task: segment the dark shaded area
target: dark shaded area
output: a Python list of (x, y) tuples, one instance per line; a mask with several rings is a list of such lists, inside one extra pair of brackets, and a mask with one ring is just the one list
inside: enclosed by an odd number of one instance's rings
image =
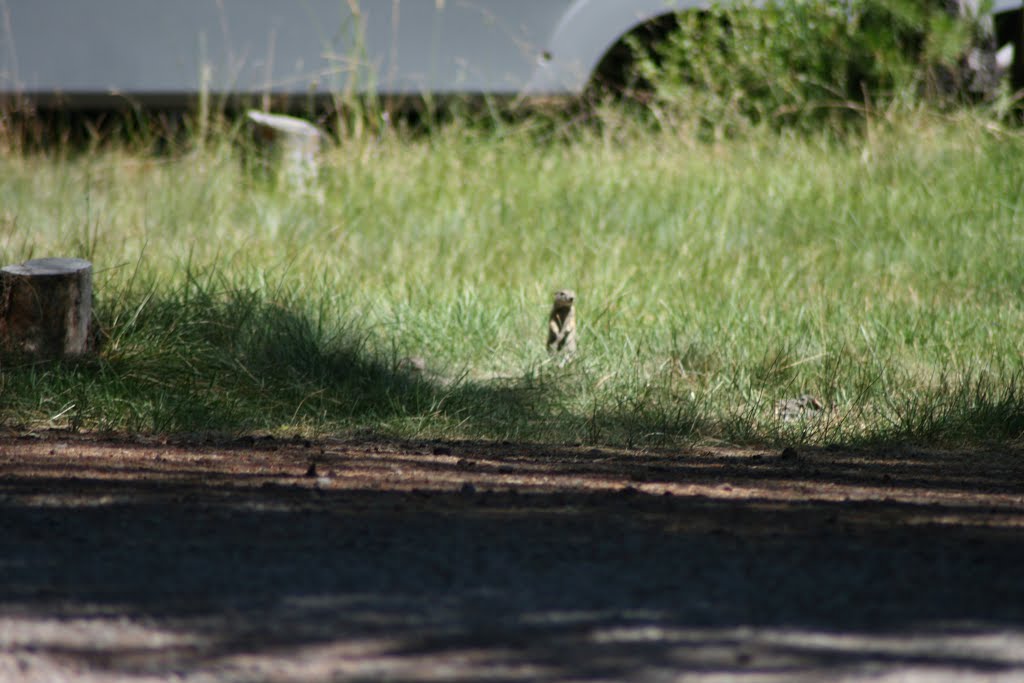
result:
[[(300, 658), (304, 648), (379, 638), (389, 643), (386, 655), (400, 660), (430, 657), (453, 662), (468, 651), (480, 652), (494, 680), (630, 679), (678, 673), (832, 674), (928, 666), (966, 675), (1019, 672), (1024, 662), (1009, 654), (902, 643), (911, 638), (944, 638), (1024, 630), (1024, 548), (1021, 468), (1004, 459), (989, 468), (984, 456), (912, 452), (844, 455), (818, 451), (738, 459), (704, 454), (627, 455), (616, 452), (458, 443), (447, 445), (459, 462), (424, 462), (416, 470), (441, 475), (459, 471), (477, 487), (377, 491), (343, 486), (353, 444), (312, 444), (321, 471), (334, 475), (332, 486), (320, 489), (301, 473), (311, 448), (285, 442), (220, 444), (217, 458), (241, 457), (251, 449), (277, 449), (292, 473), (219, 474), (152, 461), (152, 470), (128, 481), (111, 481), (86, 470), (27, 475), (9, 458), (0, 469), (0, 606), (3, 616), (120, 617), (197, 636), (196, 644), (149, 653), (105, 648), (71, 651), (42, 644), (32, 650), (111, 671), (189, 674), (244, 653)], [(920, 503), (892, 500), (828, 501), (814, 497), (721, 499), (702, 495), (658, 495), (629, 486), (613, 490), (585, 490), (574, 485), (530, 490), (488, 482), (488, 475), (541, 471), (577, 482), (627, 478), (638, 486), (654, 482), (740, 487), (769, 483), (807, 486), (808, 494), (837, 486), (872, 487), (894, 481), (921, 494)], [(412, 467), (404, 455), (431, 451), (431, 444), (400, 444), (399, 454), (367, 455), (358, 462)], [(962, 493), (956, 504), (928, 501), (928, 493)], [(994, 504), (978, 494), (1010, 493), (1016, 502)], [(509, 666), (539, 667), (530, 675), (501, 674)], [(800, 642), (800, 634), (821, 634), (825, 642)], [(111, 460), (111, 472), (123, 471), (123, 463)], [(281, 680), (271, 671), (257, 680)]]
[(370, 135), (397, 134), (413, 139), (428, 136), (446, 126), (459, 125), (485, 133), (502, 132), (510, 125), (530, 124), (523, 128), (545, 142), (562, 138), (582, 124), (593, 123), (588, 100), (566, 96), (526, 99), (505, 95), (463, 94), (380, 96), (357, 96), (273, 97), (265, 104), (258, 98), (243, 95), (220, 98), (202, 125), (196, 97), (186, 101), (159, 98), (109, 104), (104, 107), (83, 107), (55, 101), (40, 105), (26, 105), (0, 110), (0, 133), (21, 152), (73, 156), (94, 153), (97, 149), (125, 147), (140, 153), (161, 157), (185, 154), (196, 147), (203, 135), (225, 136), (245, 153), (251, 143), (245, 114), (252, 109), (300, 117), (314, 124), (335, 141), (344, 141), (356, 130)]
[(275, 295), (259, 291), (232, 289), (212, 280), (190, 281), (180, 291), (159, 296), (147, 294), (102, 303), (96, 322), (103, 338), (96, 357), (61, 363), (22, 362), (14, 358), (0, 359), (0, 373), (6, 389), (0, 397), (0, 414), (8, 423), (30, 421), (41, 411), (59, 411), (61, 404), (72, 408), (63, 415), (72, 426), (154, 433), (213, 431), (243, 432), (278, 428), (284, 424), (312, 424), (324, 430), (380, 425), (394, 419), (429, 418), (441, 425), (458, 423), (486, 434), (514, 432), (542, 419), (549, 404), (537, 378), (504, 382), (475, 383), (459, 375), (460, 370), (430, 366), (423, 372), (404, 363), (397, 353), (385, 354), (373, 348), (372, 334), (358, 321), (340, 321), (327, 312), (309, 313), (268, 301)]
[(679, 22), (676, 14), (672, 13), (657, 17), (639, 26), (614, 44), (601, 59), (595, 70), (589, 85), (589, 94), (592, 98), (607, 95), (637, 98), (642, 101), (653, 86), (640, 75), (636, 68), (637, 50), (642, 49), (647, 50), (660, 44), (679, 28)]

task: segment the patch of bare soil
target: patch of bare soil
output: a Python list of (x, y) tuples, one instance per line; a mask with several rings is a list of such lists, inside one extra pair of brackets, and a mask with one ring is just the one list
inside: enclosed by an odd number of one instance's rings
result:
[(1018, 448), (953, 452), (902, 448), (889, 451), (704, 449), (662, 452), (472, 443), (395, 443), (370, 440), (152, 439), (47, 433), (0, 435), (0, 680), (4, 681), (679, 680), (1024, 680), (1024, 453)]

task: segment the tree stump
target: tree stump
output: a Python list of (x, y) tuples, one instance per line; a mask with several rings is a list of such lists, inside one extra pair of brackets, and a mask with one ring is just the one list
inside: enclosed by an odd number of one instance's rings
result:
[(256, 146), (255, 153), (261, 167), (273, 175), (283, 179), (302, 191), (310, 190), (318, 171), (318, 157), (322, 135), (317, 127), (305, 120), (290, 116), (269, 114), (253, 110), (246, 114), (251, 125), (253, 142)]
[(41, 258), (0, 269), (0, 350), (8, 354), (23, 355), (40, 359), (55, 359), (86, 354), (91, 350), (92, 297), (91, 262), (74, 258)]

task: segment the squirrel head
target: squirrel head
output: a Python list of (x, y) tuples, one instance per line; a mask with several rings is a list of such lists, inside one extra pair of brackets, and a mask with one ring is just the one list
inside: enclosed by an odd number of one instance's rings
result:
[(570, 289), (561, 289), (554, 293), (554, 304), (555, 308), (570, 308), (574, 303), (576, 296), (574, 291)]

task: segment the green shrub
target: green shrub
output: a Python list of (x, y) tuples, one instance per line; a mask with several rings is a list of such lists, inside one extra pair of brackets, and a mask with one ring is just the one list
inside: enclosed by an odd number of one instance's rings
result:
[(870, 106), (887, 106), (899, 100), (915, 101), (931, 88), (936, 72), (952, 73), (973, 38), (974, 26), (949, 14), (941, 5), (925, 0), (851, 0), (843, 4), (830, 0), (794, 0), (790, 2), (769, 2), (761, 7), (744, 6), (714, 7), (708, 11), (680, 13), (678, 29), (650, 50), (633, 43), (640, 77), (651, 85), (654, 105), (662, 111), (685, 112), (718, 133), (749, 124), (798, 125), (844, 120)]

